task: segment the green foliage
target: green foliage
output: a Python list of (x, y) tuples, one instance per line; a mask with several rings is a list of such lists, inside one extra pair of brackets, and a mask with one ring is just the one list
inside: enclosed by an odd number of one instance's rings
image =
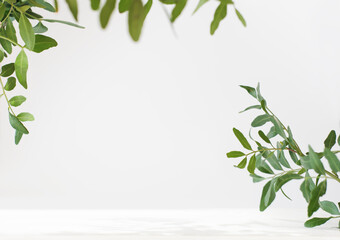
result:
[[(326, 218), (312, 218), (305, 222), (305, 227), (314, 227), (323, 224), (332, 219), (340, 218), (340, 208), (335, 203), (325, 200), (321, 200), (326, 193), (328, 181), (335, 181), (340, 183), (339, 172), (340, 174), (340, 161), (337, 156), (340, 152), (340, 150), (334, 150), (337, 140), (340, 147), (340, 136), (337, 137), (336, 133), (333, 129), (324, 141), (324, 148), (322, 152), (317, 152), (309, 145), (307, 153), (303, 153), (295, 140), (292, 132), (289, 126), (285, 126), (269, 108), (266, 101), (260, 92), (259, 84), (256, 88), (247, 86), (239, 86), (244, 89), (254, 98), (258, 101), (258, 104), (245, 108), (244, 112), (251, 109), (262, 111), (262, 113), (258, 114), (251, 123), (251, 128), (264, 128), (258, 131), (258, 135), (259, 139), (255, 139), (249, 133), (250, 139), (257, 145), (257, 149), (251, 148), (251, 145), (247, 138), (237, 129), (233, 128), (234, 134), (246, 151), (232, 151), (227, 153), (227, 157), (232, 158), (242, 157), (243, 159), (236, 167), (247, 170), (255, 183), (267, 180), (263, 187), (260, 202), (260, 210), (263, 211), (268, 208), (275, 199), (278, 191), (281, 191), (284, 196), (288, 198), (282, 188), (292, 180), (298, 180), (302, 181), (300, 188), (301, 193), (307, 203), (307, 214), (309, 218), (320, 209), (332, 215)], [(270, 127), (268, 134), (265, 134), (265, 129)], [(285, 152), (289, 153), (289, 159), (286, 159)], [(246, 160), (250, 157), (249, 162)]]

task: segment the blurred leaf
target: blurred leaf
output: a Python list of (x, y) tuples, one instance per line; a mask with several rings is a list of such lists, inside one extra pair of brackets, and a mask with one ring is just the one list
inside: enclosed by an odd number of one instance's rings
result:
[(8, 78), (8, 79), (4, 88), (6, 91), (10, 91), (14, 89), (16, 85), (16, 79), (15, 77), (12, 77)]
[(19, 106), (24, 102), (26, 101), (26, 98), (24, 96), (18, 95), (20, 96), (16, 96), (12, 97), (9, 101), (9, 104), (14, 107), (18, 107)]
[(245, 20), (241, 13), (235, 8), (235, 11), (238, 18), (240, 20), (244, 27), (248, 26), (247, 25)]
[(15, 70), (17, 78), (20, 84), (26, 89), (27, 89), (27, 77), (28, 63), (28, 59), (26, 54), (24, 50), (22, 49), (18, 55), (15, 62)]
[(255, 154), (251, 156), (249, 163), (247, 168), (248, 172), (254, 174), (255, 169), (256, 159)]
[[(290, 168), (290, 164), (289, 163), (285, 157), (284, 152), (283, 150), (277, 150), (277, 156), (278, 160), (282, 166), (287, 167), (285, 168)], [(280, 149), (281, 149), (282, 145), (278, 142), (277, 144), (277, 148)]]
[(130, 35), (134, 41), (138, 41), (141, 33), (145, 17), (145, 10), (143, 4), (144, 3), (140, 0), (133, 0), (132, 4), (131, 4), (128, 17), (129, 29)]
[(336, 134), (334, 130), (332, 130), (327, 137), (324, 142), (325, 148), (331, 149), (335, 144), (336, 142)]
[(16, 31), (11, 20), (9, 19), (8, 18), (6, 28), (5, 30), (6, 34), (8, 37), (8, 38), (17, 43)]
[(20, 122), (18, 118), (13, 115), (9, 112), (9, 121), (12, 127), (18, 131), (24, 134), (28, 134), (29, 133), (25, 126)]
[(193, 13), (193, 14), (197, 12), (203, 5), (209, 1), (210, 0), (200, 0)]
[(255, 98), (257, 98), (257, 96), (255, 88), (247, 86), (241, 85), (240, 86), (240, 87), (245, 89), (249, 94)]
[[(8, 41), (1, 38), (0, 39), (0, 43), (1, 45), (7, 53), (11, 54), (12, 52), (12, 44)], [(2, 36), (6, 38), (8, 38), (8, 37), (4, 29), (5, 28), (0, 28), (0, 36)]]
[(279, 162), (274, 153), (274, 150), (273, 152), (269, 151), (264, 151), (263, 153), (262, 151), (262, 156), (267, 160), (274, 169), (279, 170), (283, 170)]
[(100, 0), (91, 0), (91, 8), (94, 10), (98, 10), (100, 7)]
[(37, 33), (44, 33), (48, 31), (48, 28), (40, 22), (38, 22), (38, 24), (34, 27), (33, 28), (34, 32)]
[(121, 13), (125, 12), (129, 10), (133, 0), (120, 0), (118, 8), (119, 12)]
[(17, 146), (22, 138), (23, 134), (23, 133), (18, 131), (17, 129), (15, 132), (15, 143)]
[(294, 163), (298, 165), (301, 165), (297, 163), (300, 161), (299, 160), (295, 152), (294, 152), (290, 150), (289, 149), (289, 154)]
[(304, 178), (299, 175), (295, 173), (289, 172), (277, 178), (277, 181), (275, 187), (275, 189), (276, 193), (283, 185), (292, 180), (296, 179), (300, 179)]
[(302, 183), (300, 187), (300, 189), (307, 203), (309, 203), (311, 198), (311, 193), (316, 187), (316, 186), (312, 180), (307, 171), (305, 175), (305, 179)]
[(262, 126), (266, 123), (271, 121), (273, 117), (271, 115), (265, 114), (264, 115), (260, 115), (255, 118), (251, 124), (252, 127), (257, 127)]
[(261, 197), (260, 206), (260, 211), (263, 211), (274, 201), (276, 194), (274, 187), (275, 185), (275, 179), (272, 180), (267, 182), (263, 188)]
[(277, 134), (275, 126), (272, 126), (269, 131), (267, 135), (268, 139), (270, 139), (276, 136), (277, 136), (278, 132)]
[(30, 113), (26, 112), (21, 112), (23, 113), (18, 114), (17, 118), (22, 122), (29, 121), (33, 121), (35, 120), (34, 116)]
[(325, 148), (324, 153), (325, 158), (327, 159), (330, 166), (330, 167), (334, 173), (340, 172), (340, 162), (336, 155), (327, 148)]
[(50, 48), (55, 47), (58, 45), (56, 41), (52, 38), (43, 35), (37, 34), (36, 36), (34, 49), (33, 50), (34, 52), (39, 53)]
[(100, 12), (100, 22), (101, 26), (103, 29), (107, 26), (113, 12), (115, 8), (116, 4), (116, 0), (106, 0), (106, 1)]
[(75, 20), (78, 21), (78, 5), (77, 0), (66, 0), (66, 4), (67, 3), (70, 10)]
[(1, 22), (2, 20), (5, 16), (5, 11), (6, 13), (7, 8), (5, 4), (2, 4), (0, 7), (0, 18)]
[(247, 163), (247, 157), (246, 157), (236, 166), (235, 164), (235, 167), (242, 169), (244, 169), (246, 167)]
[(227, 16), (227, 5), (228, 1), (226, 0), (221, 0), (220, 3), (215, 12), (213, 21), (211, 23), (210, 30), (210, 34), (213, 35), (219, 26), (220, 22)]
[(172, 9), (171, 17), (170, 21), (172, 22), (176, 22), (175, 21), (179, 16), (182, 12), (186, 5), (187, 1), (188, 0), (177, 0), (175, 6), (173, 10)]
[(255, 174), (250, 174), (250, 175), (252, 178), (253, 179), (253, 183), (261, 182), (261, 181), (265, 180), (265, 178)]
[(41, 19), (41, 20), (52, 23), (59, 23), (75, 27), (79, 28), (84, 29), (85, 27), (79, 25), (71, 22), (61, 20), (51, 19)]
[(314, 151), (310, 145), (309, 148), (309, 159), (311, 167), (319, 174), (325, 175), (325, 170), (323, 165), (320, 159), (316, 153)]
[(338, 208), (335, 203), (334, 203), (330, 201), (321, 201), (320, 203), (320, 207), (325, 211), (333, 215), (340, 215), (340, 212)]
[(320, 206), (319, 203), (319, 198), (325, 194), (326, 193), (327, 185), (327, 181), (325, 180), (319, 184), (311, 193), (311, 197), (310, 201), (308, 205), (308, 217), (312, 216), (314, 212), (318, 210)]
[(230, 151), (232, 152), (228, 152), (227, 155), (228, 158), (236, 158), (246, 155), (242, 152), (238, 151)]
[(259, 105), (252, 105), (254, 106), (250, 106), (245, 109), (244, 110), (239, 112), (240, 113), (242, 113), (251, 109), (261, 109), (261, 106)]
[(3, 66), (2, 67), (0, 76), (4, 77), (8, 77), (12, 75), (14, 73), (15, 67), (14, 63), (9, 63), (11, 64), (7, 64)]
[(26, 46), (29, 50), (33, 50), (35, 43), (35, 36), (33, 28), (30, 22), (25, 15), (26, 14), (21, 14), (19, 22), (19, 30), (23, 41), (25, 42)]
[(304, 226), (310, 228), (321, 225), (325, 223), (331, 219), (333, 217), (329, 217), (327, 218), (313, 218), (305, 222)]
[(259, 137), (260, 136), (262, 140), (269, 144), (271, 144), (270, 140), (268, 138), (263, 132), (264, 131), (260, 130), (258, 132)]
[(249, 143), (242, 133), (237, 129), (235, 128), (233, 128), (234, 135), (235, 135), (244, 148), (245, 148), (252, 151), (252, 149)]

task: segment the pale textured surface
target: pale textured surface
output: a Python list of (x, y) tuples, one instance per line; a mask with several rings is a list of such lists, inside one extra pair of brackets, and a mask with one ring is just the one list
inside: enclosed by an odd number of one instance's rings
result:
[(335, 228), (338, 222), (334, 221), (318, 228), (308, 229), (303, 227), (305, 216), (305, 210), (270, 210), (263, 214), (254, 209), (227, 209), (219, 210), (214, 210), (38, 210), (0, 210), (0, 240), (87, 240), (91, 239), (116, 240), (176, 240), (180, 239), (189, 240), (258, 239), (264, 240), (269, 239), (314, 239), (326, 240), (340, 239), (340, 231)]

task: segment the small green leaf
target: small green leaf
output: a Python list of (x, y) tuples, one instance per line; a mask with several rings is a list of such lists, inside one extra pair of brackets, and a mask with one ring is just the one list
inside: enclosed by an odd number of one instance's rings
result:
[[(279, 170), (283, 170), (279, 162), (274, 153), (274, 150), (273, 152), (269, 151), (264, 151), (263, 153), (262, 151), (262, 156), (267, 160), (274, 169)], [(266, 148), (261, 148), (264, 149)], [(261, 149), (260, 147), (259, 149)]]
[(5, 15), (5, 13), (7, 9), (6, 4), (2, 4), (0, 7), (0, 20), (2, 20)]
[(186, 5), (187, 1), (188, 0), (177, 0), (174, 8), (171, 14), (170, 22), (171, 20), (171, 22), (175, 22), (175, 21), (182, 12)]
[(289, 172), (277, 178), (277, 181), (275, 187), (275, 191), (277, 192), (283, 185), (292, 180), (297, 179), (302, 179), (303, 177), (295, 173)]
[(237, 151), (230, 151), (232, 152), (228, 152), (227, 155), (228, 158), (236, 158), (241, 157), (245, 155), (243, 152)]
[(8, 77), (12, 75), (14, 73), (15, 67), (14, 63), (9, 63), (11, 64), (7, 64), (2, 67), (0, 76), (4, 77)]
[(269, 131), (267, 135), (268, 139), (270, 139), (276, 136), (277, 136), (278, 132), (277, 134), (275, 126), (272, 126)]
[(6, 31), (5, 29), (6, 34), (8, 37), (10, 39), (15, 42), (17, 42), (16, 31), (11, 20), (7, 20)]
[(210, 34), (213, 35), (219, 26), (220, 22), (227, 16), (227, 0), (221, 0), (220, 3), (215, 12), (213, 20), (211, 23), (210, 30)]
[(193, 14), (197, 12), (203, 5), (209, 1), (210, 0), (200, 0), (195, 9), (193, 13)]
[(276, 196), (276, 193), (274, 188), (275, 184), (275, 179), (271, 180), (272, 181), (267, 182), (263, 188), (261, 197), (260, 206), (260, 211), (264, 211), (274, 200)]
[(325, 223), (331, 219), (333, 217), (329, 217), (327, 218), (313, 218), (305, 222), (304, 226), (310, 228), (321, 225)]
[(70, 10), (75, 20), (78, 21), (78, 5), (77, 0), (66, 0), (66, 4), (67, 3)]
[(38, 22), (38, 23), (34, 28), (33, 26), (34, 33), (44, 33), (48, 31), (48, 29), (44, 24), (43, 26), (42, 22)]
[(5, 56), (4, 50), (3, 52), (0, 48), (0, 62), (2, 62)]
[(14, 107), (18, 107), (19, 106), (26, 101), (26, 98), (25, 97), (20, 95), (21, 96), (16, 96), (12, 97), (9, 101), (9, 104)]
[(256, 161), (255, 153), (250, 159), (247, 169), (249, 173), (254, 174)]
[(257, 155), (259, 156), (256, 156), (256, 162), (255, 167), (260, 171), (267, 174), (274, 174), (273, 170), (270, 167), (263, 159), (262, 161), (261, 155)]
[(247, 25), (245, 20), (241, 13), (235, 8), (235, 11), (238, 18), (240, 20), (244, 27), (248, 26)]
[(18, 131), (17, 129), (15, 132), (15, 143), (17, 146), (22, 138), (23, 134), (23, 133)]
[(295, 164), (299, 165), (298, 162), (299, 161), (297, 156), (296, 153), (290, 150), (289, 149), (289, 154), (294, 163), (297, 163)]
[(19, 119), (10, 113), (9, 114), (9, 121), (12, 127), (18, 131), (24, 134), (28, 134), (29, 133), (25, 126), (19, 121)]
[(138, 41), (141, 33), (145, 17), (145, 10), (143, 4), (144, 3), (140, 0), (133, 0), (132, 4), (131, 4), (128, 17), (129, 31), (130, 35), (134, 41)]
[(268, 138), (261, 129), (260, 131), (259, 129), (258, 134), (262, 139), (262, 141), (263, 139), (266, 143), (271, 144), (270, 140)]
[(309, 203), (311, 198), (311, 193), (316, 187), (316, 186), (312, 180), (307, 171), (305, 175), (305, 179), (302, 183), (300, 187), (300, 189), (307, 203)]
[(119, 12), (122, 13), (128, 11), (129, 11), (131, 5), (133, 0), (120, 0), (118, 7)]
[(244, 110), (239, 112), (240, 113), (242, 113), (251, 109), (261, 109), (261, 106), (259, 105), (252, 105), (254, 106), (250, 106), (245, 109)]
[(26, 54), (24, 50), (22, 49), (18, 55), (15, 62), (15, 70), (17, 78), (20, 84), (26, 89), (27, 89), (27, 77), (28, 63), (28, 59)]
[(333, 215), (340, 215), (340, 212), (338, 208), (335, 203), (334, 203), (330, 201), (321, 201), (320, 203), (320, 207), (325, 211)]
[(59, 20), (53, 19), (42, 19), (40, 20), (52, 23), (59, 23), (75, 27), (79, 28), (84, 29), (85, 27), (79, 25), (71, 22)]
[(252, 151), (252, 149), (249, 143), (242, 133), (237, 129), (235, 128), (233, 128), (234, 135), (235, 135), (244, 148), (245, 148)]
[(17, 118), (22, 122), (29, 121), (33, 121), (35, 120), (34, 116), (30, 113), (26, 112), (23, 112), (19, 114), (18, 113)]
[(100, 6), (100, 0), (91, 0), (91, 6), (92, 10), (98, 10)]
[(106, 0), (106, 1), (100, 12), (100, 23), (102, 28), (105, 29), (108, 24), (112, 14), (115, 8), (116, 4), (116, 0)]
[(240, 86), (240, 87), (246, 90), (249, 94), (255, 98), (257, 98), (257, 94), (255, 88), (247, 86), (241, 85)]
[(253, 179), (253, 183), (261, 182), (261, 181), (265, 180), (265, 178), (255, 174), (250, 174), (250, 175), (252, 178)]
[(10, 91), (14, 89), (16, 85), (16, 79), (15, 77), (12, 77), (8, 78), (8, 79), (4, 88), (6, 91)]
[(246, 167), (247, 163), (247, 157), (246, 157), (236, 166), (235, 164), (235, 167), (242, 169), (244, 169)]
[(319, 174), (325, 175), (325, 170), (323, 165), (319, 157), (314, 151), (310, 145), (309, 147), (309, 158), (311, 167)]
[(308, 217), (312, 216), (313, 213), (318, 210), (320, 206), (319, 203), (319, 198), (325, 194), (326, 193), (327, 185), (327, 181), (325, 180), (319, 184), (311, 193), (311, 197), (310, 201), (308, 205)]
[(340, 161), (334, 153), (332, 152), (327, 148), (325, 148), (324, 153), (325, 158), (327, 159), (330, 167), (334, 173), (340, 172)]
[(331, 149), (335, 144), (336, 142), (336, 134), (334, 130), (332, 130), (327, 137), (324, 142), (325, 148)]
[(35, 43), (35, 37), (33, 28), (30, 22), (25, 15), (25, 14), (22, 13), (20, 16), (19, 25), (19, 31), (23, 41), (25, 42), (26, 46), (29, 50), (33, 50)]
[[(8, 41), (2, 38), (0, 38), (0, 43), (1, 45), (7, 53), (11, 54), (12, 52), (12, 44)], [(6, 38), (8, 38), (8, 37), (4, 29), (5, 28), (0, 28), (0, 36), (2, 36)]]
[(33, 50), (34, 52), (39, 53), (50, 48), (55, 47), (58, 45), (56, 41), (52, 38), (42, 35), (37, 34), (36, 36), (35, 45)]
[(257, 127), (262, 126), (266, 123), (271, 121), (273, 117), (271, 115), (265, 114), (264, 115), (260, 115), (255, 118), (251, 124), (252, 127)]

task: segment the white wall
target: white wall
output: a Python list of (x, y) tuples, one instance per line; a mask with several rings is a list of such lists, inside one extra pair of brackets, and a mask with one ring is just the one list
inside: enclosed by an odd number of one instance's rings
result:
[[(257, 207), (262, 184), (254, 185), (246, 173), (233, 167), (236, 162), (225, 157), (226, 151), (242, 149), (232, 133), (232, 126), (246, 132), (255, 113), (237, 114), (241, 110), (255, 102), (238, 85), (243, 84), (255, 86), (260, 81), (263, 93), (272, 109), (294, 130), (297, 139), (305, 150), (309, 143), (320, 151), (324, 139), (332, 128), (339, 132), (340, 46), (340, 3), (335, 0), (318, 1), (314, 0), (292, 1), (248, 0), (235, 2), (247, 20), (249, 27), (243, 28), (231, 10), (213, 38), (209, 34), (209, 26), (217, 2), (209, 3), (194, 16), (190, 15), (197, 1), (192, 1), (175, 25), (178, 38), (174, 36), (161, 8), (156, 0), (147, 21), (141, 40), (138, 44), (131, 41), (127, 33), (126, 15), (115, 15), (106, 31), (100, 30), (96, 13), (90, 11), (87, 2), (80, 5), (80, 23), (86, 26), (86, 31), (49, 23), (50, 35), (57, 39), (59, 46), (42, 54), (30, 54), (28, 101), (21, 109), (35, 113), (36, 121), (28, 125), (31, 132), (18, 147), (13, 144), (13, 132), (8, 123), (5, 103), (1, 101), (0, 130), (0, 208), (190, 208)], [(281, 196), (273, 206), (294, 207), (305, 206), (295, 183), (286, 189), (295, 202), (290, 202)], [(331, 184), (329, 198), (340, 201), (337, 186)], [(70, 15), (63, 4), (57, 18), (71, 20)]]

